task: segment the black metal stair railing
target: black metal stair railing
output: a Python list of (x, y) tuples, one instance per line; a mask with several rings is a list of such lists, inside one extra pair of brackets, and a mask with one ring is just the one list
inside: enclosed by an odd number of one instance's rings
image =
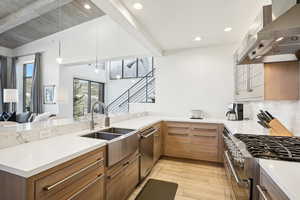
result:
[(117, 98), (108, 105), (108, 109), (109, 113), (129, 112), (130, 108), (130, 103), (154, 103), (155, 99), (155, 69), (152, 70), (152, 71), (147, 74), (136, 83), (123, 93)]

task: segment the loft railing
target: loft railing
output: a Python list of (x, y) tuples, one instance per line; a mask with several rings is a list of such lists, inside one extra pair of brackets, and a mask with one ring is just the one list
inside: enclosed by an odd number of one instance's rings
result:
[(154, 103), (155, 99), (155, 69), (152, 70), (152, 71), (147, 74), (136, 83), (127, 90), (124, 92), (117, 98), (108, 105), (108, 111), (111, 113), (125, 112), (129, 112), (130, 108), (130, 103)]

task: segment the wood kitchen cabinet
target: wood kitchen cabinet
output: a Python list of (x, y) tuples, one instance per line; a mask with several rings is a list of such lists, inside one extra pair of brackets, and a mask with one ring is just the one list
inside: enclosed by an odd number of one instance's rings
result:
[(289, 199), (286, 195), (277, 185), (263, 169), (261, 167), (260, 172), (260, 178), (259, 185), (256, 185), (256, 189), (259, 195), (259, 200), (287, 200)]
[(235, 100), (240, 101), (268, 100), (299, 100), (299, 62), (293, 61), (291, 62), (283, 62), (273, 63), (257, 64), (243, 65), (235, 66)]
[(105, 195), (104, 197), (105, 191), (104, 192), (105, 187), (104, 182), (105, 179), (103, 174), (102, 177), (98, 177), (98, 179), (97, 179), (89, 185), (88, 185), (86, 189), (81, 191), (76, 195), (73, 196), (75, 197), (71, 199), (74, 200), (105, 200)]
[(0, 172), (0, 180), (6, 182), (1, 184), (1, 185), (0, 200), (9, 200), (13, 199), (24, 200), (83, 200), (88, 198), (90, 200), (104, 200), (105, 196), (104, 185), (105, 187), (105, 148), (100, 148), (84, 155), (45, 171), (27, 179), (12, 175), (4, 172)]
[(222, 143), (221, 134), (223, 126), (218, 124), (198, 123), (191, 123), (169, 122), (164, 122), (164, 155), (172, 157), (185, 158), (199, 160), (218, 162), (222, 162), (222, 157), (221, 153), (222, 149)]
[(124, 200), (128, 197), (138, 184), (139, 182), (139, 155), (140, 154), (136, 153), (135, 154), (117, 164), (107, 171), (106, 194), (106, 200)]
[(158, 161), (160, 158), (162, 154), (163, 148), (163, 138), (162, 129), (162, 125), (163, 124), (159, 123), (155, 125), (154, 126), (154, 127), (157, 131), (154, 136), (154, 151), (153, 149), (154, 153), (153, 151), (154, 157), (154, 163)]

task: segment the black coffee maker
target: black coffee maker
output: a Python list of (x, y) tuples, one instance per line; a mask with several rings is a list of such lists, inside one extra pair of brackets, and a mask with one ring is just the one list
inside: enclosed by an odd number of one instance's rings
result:
[(243, 104), (239, 103), (233, 103), (228, 106), (228, 110), (226, 114), (227, 119), (231, 121), (240, 121), (244, 119), (244, 108)]

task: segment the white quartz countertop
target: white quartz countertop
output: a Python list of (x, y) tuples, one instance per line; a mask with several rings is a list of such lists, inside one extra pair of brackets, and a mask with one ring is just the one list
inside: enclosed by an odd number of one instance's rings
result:
[[(107, 141), (78, 137), (81, 135), (89, 133), (91, 131), (87, 130), (81, 132), (69, 134), (32, 142), (0, 150), (0, 170), (8, 172), (26, 178), (37, 174), (67, 161), (105, 145)], [(137, 129), (141, 129), (145, 127), (161, 121), (195, 122), (210, 123), (218, 123), (223, 124), (234, 134), (238, 133), (255, 134), (262, 134), (266, 131), (255, 122), (253, 121), (228, 121), (224, 119), (214, 119), (210, 118), (201, 120), (194, 119), (190, 119), (187, 117), (174, 117), (154, 115), (142, 117), (111, 124), (111, 126), (123, 128)]]
[(270, 160), (260, 159), (259, 161), (260, 165), (264, 170), (271, 178), (280, 188), (287, 196), (290, 200), (299, 200), (300, 198), (300, 192), (299, 188), (300, 180), (300, 175), (299, 171), (300, 167), (300, 163), (298, 162), (278, 161), (274, 160)]
[(72, 135), (65, 135), (47, 139), (24, 144), (0, 150), (0, 170), (4, 171), (23, 177), (27, 178), (37, 174), (58, 165), (77, 157), (91, 151), (106, 145), (106, 142), (103, 140), (98, 140), (80, 137), (76, 133), (75, 135), (71, 134)]

